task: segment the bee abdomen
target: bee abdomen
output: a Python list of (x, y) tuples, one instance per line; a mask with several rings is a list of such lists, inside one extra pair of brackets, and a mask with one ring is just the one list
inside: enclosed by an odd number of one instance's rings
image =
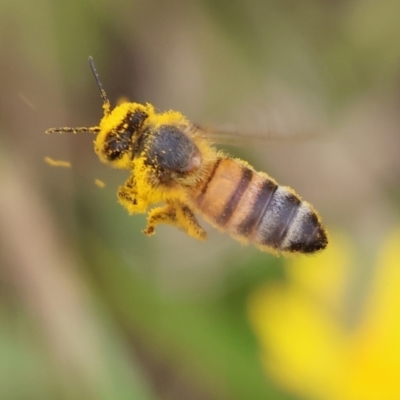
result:
[(265, 174), (258, 173), (239, 161), (227, 158), (216, 161), (206, 182), (196, 191), (194, 199), (197, 208), (213, 224), (237, 238), (246, 242), (250, 241), (262, 248), (281, 251), (311, 253), (326, 247), (327, 243), (326, 233), (317, 215), (311, 206), (306, 202), (302, 201), (292, 189), (279, 185)]
[(316, 213), (308, 203), (300, 200), (298, 196), (288, 187), (278, 186), (266, 205), (258, 220), (252, 235), (253, 240), (256, 244), (268, 246), (278, 250), (293, 252), (312, 253), (326, 247), (327, 243), (327, 238), (326, 233)]

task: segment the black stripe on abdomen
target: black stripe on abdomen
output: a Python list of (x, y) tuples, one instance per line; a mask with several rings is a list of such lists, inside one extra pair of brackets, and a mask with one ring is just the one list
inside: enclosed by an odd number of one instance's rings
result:
[(242, 174), (240, 181), (227, 202), (221, 215), (217, 217), (216, 222), (221, 226), (225, 226), (228, 222), (232, 216), (238, 205), (243, 195), (247, 189), (252, 179), (253, 175), (253, 171), (246, 167), (243, 167)]
[(291, 225), (283, 242), (281, 249), (285, 251), (308, 253), (312, 253), (325, 248), (328, 242), (326, 231), (320, 222), (315, 212), (308, 203), (303, 202), (300, 207), (294, 219), (292, 220)]
[(280, 249), (300, 206), (301, 200), (286, 188), (282, 186), (279, 186), (273, 195), (259, 223), (255, 237), (256, 242), (260, 244), (270, 246), (276, 249)]
[(253, 205), (250, 211), (243, 221), (238, 225), (236, 232), (241, 235), (248, 236), (257, 228), (258, 224), (262, 218), (278, 186), (275, 182), (266, 178), (263, 182), (260, 188)]
[(210, 183), (213, 179), (218, 168), (222, 160), (221, 158), (218, 158), (215, 162), (211, 171), (204, 185), (201, 190), (199, 195), (197, 199), (198, 204), (202, 204), (201, 203), (208, 189), (208, 187)]

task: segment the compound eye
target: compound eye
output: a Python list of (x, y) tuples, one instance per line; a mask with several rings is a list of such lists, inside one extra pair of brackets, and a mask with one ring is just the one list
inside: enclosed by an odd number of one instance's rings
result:
[(120, 160), (127, 152), (132, 151), (135, 146), (136, 140), (144, 121), (148, 118), (148, 114), (141, 110), (137, 110), (127, 114), (120, 124), (107, 135), (102, 152), (108, 161)]
[(112, 161), (120, 158), (128, 151), (129, 147), (129, 142), (125, 140), (122, 138), (116, 137), (114, 136), (108, 140), (106, 145), (105, 148), (105, 153), (108, 159)]
[(128, 130), (132, 132), (139, 130), (142, 126), (144, 122), (148, 117), (148, 114), (145, 112), (140, 110), (136, 110), (135, 112), (129, 115), (129, 119), (128, 126), (129, 126)]

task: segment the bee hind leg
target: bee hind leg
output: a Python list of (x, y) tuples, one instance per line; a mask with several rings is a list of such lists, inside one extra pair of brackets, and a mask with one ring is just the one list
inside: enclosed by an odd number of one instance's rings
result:
[(184, 204), (180, 204), (177, 208), (177, 215), (179, 222), (180, 222), (178, 226), (186, 232), (190, 236), (196, 239), (201, 240), (206, 240), (207, 234), (203, 228), (200, 225), (192, 210), (188, 206)]
[(206, 233), (202, 227), (201, 227), (192, 211), (188, 206), (177, 203), (169, 203), (164, 206), (155, 208), (149, 212), (147, 220), (147, 227), (142, 231), (147, 235), (154, 235), (156, 224), (163, 223), (175, 226), (181, 229), (187, 234), (195, 239), (204, 240), (206, 239)]

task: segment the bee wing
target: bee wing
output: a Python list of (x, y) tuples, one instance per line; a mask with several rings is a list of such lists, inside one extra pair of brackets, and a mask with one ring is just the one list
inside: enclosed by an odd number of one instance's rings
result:
[(298, 132), (291, 134), (269, 130), (263, 132), (257, 133), (241, 131), (240, 132), (233, 129), (225, 128), (214, 128), (196, 125), (194, 134), (197, 136), (208, 139), (216, 144), (227, 145), (240, 146), (256, 142), (281, 142), (314, 139), (320, 137), (319, 133), (311, 130), (302, 132)]

